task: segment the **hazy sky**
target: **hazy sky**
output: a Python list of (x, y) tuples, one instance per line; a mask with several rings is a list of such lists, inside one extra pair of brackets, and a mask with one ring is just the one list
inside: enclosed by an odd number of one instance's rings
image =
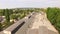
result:
[(14, 8), (27, 7), (35, 7), (39, 8), (52, 7), (60, 7), (60, 0), (0, 0), (0, 8)]

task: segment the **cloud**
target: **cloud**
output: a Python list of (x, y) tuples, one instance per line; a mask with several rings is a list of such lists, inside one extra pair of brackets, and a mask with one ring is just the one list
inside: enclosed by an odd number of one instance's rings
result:
[(60, 7), (60, 6), (59, 2), (60, 4), (60, 0), (0, 0), (0, 8), (10, 8), (23, 7), (38, 7), (42, 8), (43, 6), (43, 8), (48, 7)]

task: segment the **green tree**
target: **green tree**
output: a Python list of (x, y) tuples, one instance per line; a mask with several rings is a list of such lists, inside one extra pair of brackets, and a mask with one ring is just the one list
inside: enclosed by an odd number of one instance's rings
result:
[(47, 18), (51, 21), (53, 25), (56, 23), (57, 12), (57, 8), (47, 8)]
[(60, 34), (60, 9), (58, 8), (47, 8), (47, 12), (45, 13), (47, 13), (47, 17), (55, 27), (59, 32)]
[(5, 9), (5, 15), (7, 24), (8, 23), (10, 22), (10, 14), (8, 9)]
[(2, 26), (1, 22), (0, 25), (0, 31), (3, 29)]

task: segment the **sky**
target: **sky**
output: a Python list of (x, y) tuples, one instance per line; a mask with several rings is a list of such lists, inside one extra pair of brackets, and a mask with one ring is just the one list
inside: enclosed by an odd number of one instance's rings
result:
[(0, 0), (0, 9), (9, 8), (31, 8), (29, 7), (34, 8), (40, 8), (53, 7), (60, 7), (60, 0)]

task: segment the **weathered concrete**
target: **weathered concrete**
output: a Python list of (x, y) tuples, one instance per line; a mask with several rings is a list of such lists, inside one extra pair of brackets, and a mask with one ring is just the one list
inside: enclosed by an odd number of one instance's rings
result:
[(33, 19), (36, 14), (32, 15), (31, 14), (31, 18), (28, 18), (26, 21), (25, 19), (25, 24), (14, 34), (28, 34), (26, 33), (28, 28), (30, 28), (32, 24), (34, 21), (34, 19)]
[(49, 22), (45, 13), (41, 12), (42, 13), (38, 13), (35, 17), (34, 15), (35, 18), (32, 19), (34, 19), (34, 23), (32, 24), (32, 28), (31, 26), (27, 31), (27, 34), (59, 34), (57, 30), (53, 27), (53, 24), (52, 26), (50, 22)]
[(21, 27), (19, 25), (25, 20), (27, 20), (25, 18), (12, 25), (3, 31), (5, 34), (12, 34), (12, 32), (13, 32), (18, 28), (16, 27)]
[[(30, 15), (29, 15), (16, 23), (12, 25), (2, 32), (4, 32), (6, 34), (59, 34), (57, 30), (53, 27), (53, 24), (52, 26), (50, 22), (47, 18), (46, 13), (42, 12), (36, 13), (38, 12), (34, 13), (34, 12)], [(17, 31), (13, 33), (13, 31), (14, 31), (16, 30), (13, 30), (17, 28), (18, 30)], [(24, 24), (22, 26), (19, 25), (21, 25), (22, 22)], [(16, 27), (19, 26), (20, 26), (20, 27), (21, 28)], [(24, 22), (25, 22), (26, 23), (24, 23)], [(15, 26), (15, 27), (14, 28), (14, 26)]]
[(4, 34), (1, 30), (0, 34)]
[[(19, 32), (20, 31), (23, 29), (25, 33), (26, 27), (30, 24), (28, 23), (28, 25), (27, 23), (27, 19), (28, 20), (33, 13), (32, 13), (28, 15), (27, 16), (20, 20), (16, 23), (15, 23), (6, 29), (2, 31), (4, 32), (1, 32), (0, 34), (2, 33), (7, 34), (15, 34), (15, 32), (21, 33)], [(25, 22), (26, 20), (26, 23), (24, 23)], [(31, 20), (28, 21), (29, 22)], [(27, 24), (26, 25), (23, 24)], [(21, 28), (21, 26), (22, 26), (22, 27)], [(19, 29), (20, 27), (20, 30)], [(22, 33), (21, 31), (22, 34), (24, 33)]]

